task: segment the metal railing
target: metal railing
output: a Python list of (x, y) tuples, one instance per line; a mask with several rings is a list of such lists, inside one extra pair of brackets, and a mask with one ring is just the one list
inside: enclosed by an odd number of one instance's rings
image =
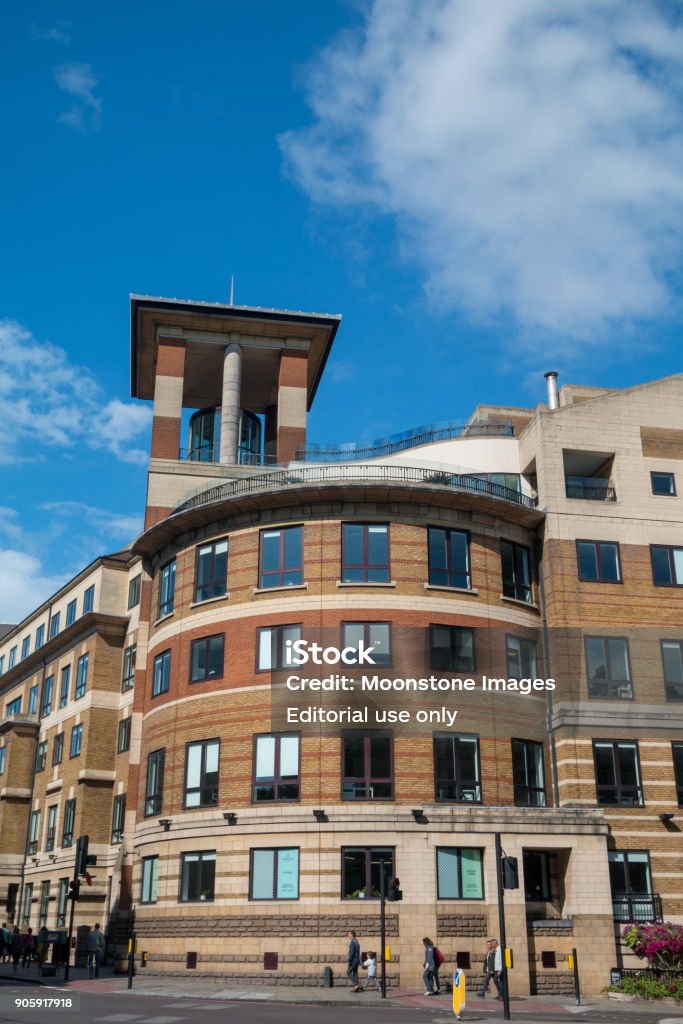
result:
[(303, 462), (335, 462), (358, 461), (391, 455), (416, 447), (440, 441), (459, 438), (496, 437), (514, 437), (514, 426), (510, 420), (503, 423), (479, 423), (467, 425), (449, 425), (421, 428), (403, 435), (399, 435), (377, 440), (368, 445), (359, 447), (354, 443), (335, 445), (314, 445), (297, 451), (296, 460)]
[[(179, 451), (179, 461), (185, 461), (210, 464), (220, 464), (220, 445), (187, 449), (182, 447)], [(276, 454), (256, 453), (240, 449), (238, 453), (238, 465), (254, 466), (271, 465), (277, 465), (277, 458)]]
[(615, 922), (627, 924), (633, 922), (663, 922), (662, 900), (659, 894), (632, 895), (618, 895), (612, 897), (613, 911), (613, 918)]
[(586, 478), (583, 480), (578, 480), (574, 479), (565, 481), (566, 493), (566, 497), (572, 499), (616, 502), (616, 492), (614, 487), (609, 486), (607, 482), (599, 483), (596, 478)]
[(526, 495), (498, 484), (467, 475), (453, 474), (411, 467), (378, 465), (336, 465), (332, 466), (314, 466), (288, 470), (282, 470), (230, 481), (202, 490), (176, 507), (174, 514), (237, 497), (292, 486), (344, 483), (417, 485), (422, 486), (436, 485), (465, 493), (479, 494), (501, 500), (528, 509), (534, 509), (534, 501)]

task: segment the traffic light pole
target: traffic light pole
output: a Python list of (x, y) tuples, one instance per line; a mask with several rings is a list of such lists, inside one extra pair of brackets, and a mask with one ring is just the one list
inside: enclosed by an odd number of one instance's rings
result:
[(381, 998), (386, 1000), (386, 928), (385, 913), (386, 891), (385, 868), (384, 860), (380, 856), (380, 914), (381, 978), (380, 982)]
[(503, 874), (501, 837), (499, 832), (495, 832), (495, 849), (498, 899), (499, 919), (500, 943), (502, 965), (503, 1003), (503, 1020), (511, 1020), (506, 957), (506, 943)]
[(70, 886), (70, 905), (69, 926), (67, 944), (67, 952), (65, 965), (64, 978), (65, 983), (69, 981), (69, 977), (71, 953), (75, 911), (76, 895), (79, 883), (78, 875), (79, 859), (79, 852), (77, 848), (74, 865), (74, 872), (73, 879)]

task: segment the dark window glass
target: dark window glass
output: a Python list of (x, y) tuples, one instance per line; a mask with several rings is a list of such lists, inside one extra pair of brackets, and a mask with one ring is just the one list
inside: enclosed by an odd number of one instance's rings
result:
[(36, 772), (40, 772), (44, 770), (46, 766), (47, 754), (47, 741), (42, 741), (37, 745), (36, 752), (36, 766), (35, 768)]
[(218, 804), (219, 770), (219, 759), (220, 745), (218, 740), (208, 740), (188, 744), (186, 748), (185, 795), (185, 807), (190, 808), (204, 806), (212, 806)]
[(637, 746), (635, 742), (621, 741), (594, 741), (594, 751), (597, 797), (597, 801), (599, 805), (642, 806), (643, 802)]
[(60, 690), (59, 707), (61, 708), (65, 707), (68, 703), (70, 687), (70, 682), (71, 666), (69, 665), (63, 667), (61, 671)]
[(441, 528), (428, 527), (428, 538), (429, 583), (433, 585), (466, 589), (471, 589), (469, 542), (468, 532)]
[(651, 546), (651, 558), (654, 584), (661, 586), (683, 586), (683, 547)]
[(543, 745), (537, 742), (512, 739), (512, 756), (515, 806), (527, 806), (546, 807), (546, 800), (544, 778)]
[(0, 747), (0, 775), (4, 775), (6, 764), (6, 751), (7, 749), (5, 745)]
[(66, 922), (67, 902), (68, 898), (69, 884), (70, 879), (67, 877), (61, 877), (59, 881), (56, 915), (56, 926), (59, 928), (65, 926)]
[(429, 629), (430, 633), (430, 665), (432, 669), (448, 671), (466, 671), (471, 672), (475, 670), (475, 653), (474, 630), (470, 628), (454, 626), (438, 625), (431, 625)]
[(379, 732), (373, 733), (355, 732), (346, 734), (342, 737), (343, 759), (343, 798), (351, 800), (360, 799), (389, 799), (393, 797), (393, 762), (392, 737), (389, 732)]
[(434, 736), (435, 794), (437, 800), (443, 800), (465, 802), (481, 802), (481, 795), (479, 757), (479, 743), (477, 737), (449, 735)]
[(509, 678), (516, 679), (538, 679), (537, 656), (537, 646), (535, 641), (513, 636), (506, 636), (507, 673)]
[(550, 857), (548, 853), (543, 851), (523, 851), (523, 864), (525, 897), (526, 901), (549, 901), (551, 897), (550, 876)]
[(672, 745), (672, 750), (675, 780), (677, 792), (677, 800), (679, 806), (683, 806), (683, 742), (674, 742)]
[(54, 612), (50, 621), (49, 632), (49, 638), (52, 639), (59, 633), (60, 629), (60, 612)]
[(197, 549), (195, 595), (194, 601), (199, 602), (213, 598), (225, 596), (227, 592), (227, 571), (228, 543), (227, 538), (223, 540), (201, 546)]
[(127, 606), (129, 610), (138, 605), (140, 601), (141, 589), (141, 574), (139, 574), (129, 581), (128, 596), (128, 602)]
[(30, 636), (26, 637), (22, 640), (21, 651), (21, 660), (24, 660), (30, 653), (30, 648), (31, 640)]
[(82, 747), (83, 725), (79, 724), (73, 727), (71, 731), (70, 753), (70, 757), (73, 758), (80, 755)]
[(291, 662), (289, 661), (287, 644), (301, 639), (302, 629), (301, 625), (284, 625), (283, 626), (257, 628), (257, 671), (273, 671), (291, 667)]
[(300, 740), (297, 734), (276, 734), (254, 736), (254, 769), (253, 802), (297, 800), (300, 794)]
[(8, 669), (12, 669), (16, 665), (17, 647), (15, 646), (10, 649), (8, 657)]
[(67, 627), (71, 625), (75, 622), (77, 605), (76, 599), (73, 599), (68, 603), (66, 611), (66, 625)]
[(175, 579), (176, 575), (176, 563), (174, 559), (161, 568), (160, 572), (159, 595), (159, 617), (171, 614), (174, 609)]
[(483, 899), (483, 873), (482, 869), (483, 851), (478, 848), (461, 848), (441, 847), (436, 850), (437, 874), (437, 899)]
[(683, 642), (679, 640), (661, 640), (661, 647), (667, 700), (683, 700)]
[(612, 896), (633, 895), (652, 895), (652, 885), (649, 856), (646, 851), (608, 851)]
[(674, 473), (658, 472), (651, 472), (651, 486), (653, 494), (657, 495), (676, 496), (675, 478)]
[(122, 693), (134, 688), (135, 678), (136, 654), (136, 643), (124, 650), (123, 661), (122, 684)]
[(262, 530), (260, 536), (260, 562), (259, 585), (261, 589), (276, 587), (298, 585), (303, 583), (303, 526), (295, 526), (271, 530)]
[(117, 844), (123, 841), (125, 822), (126, 798), (125, 793), (114, 797), (111, 834), (111, 844)]
[(384, 863), (385, 885), (391, 877), (395, 875), (394, 858), (394, 850), (390, 848), (348, 847), (342, 849), (342, 898), (354, 899), (380, 898), (381, 863)]
[(85, 590), (83, 597), (83, 610), (82, 615), (93, 611), (94, 605), (94, 597), (95, 589), (94, 585), (92, 585)]
[(119, 721), (118, 729), (117, 748), (117, 753), (122, 753), (128, 751), (130, 747), (131, 729), (131, 718), (127, 717)]
[(616, 583), (621, 582), (619, 547), (618, 543), (591, 541), (577, 541), (577, 554), (580, 580), (584, 581)]
[(44, 718), (51, 714), (53, 703), (54, 680), (54, 676), (50, 675), (44, 680), (41, 707), (41, 718)]
[(33, 854), (37, 853), (40, 834), (40, 822), (41, 818), (40, 811), (36, 810), (31, 812), (29, 823), (28, 853)]
[(385, 524), (348, 524), (342, 524), (342, 582), (390, 582), (389, 560), (389, 527)]
[(299, 899), (299, 848), (272, 848), (270, 849), (251, 849), (250, 854), (250, 900)]
[(21, 714), (21, 706), (22, 700), (20, 696), (11, 701), (6, 706), (6, 718), (11, 718)]
[(35, 646), (35, 651), (42, 647), (44, 643), (45, 631), (45, 625), (41, 625), (36, 629)]
[(77, 665), (76, 682), (74, 692), (74, 699), (79, 699), (83, 697), (86, 692), (89, 661), (89, 655), (86, 653), (79, 657)]
[(170, 683), (171, 651), (168, 650), (155, 657), (153, 664), (153, 676), (152, 697), (155, 697), (163, 693), (168, 692)]
[(52, 764), (57, 765), (62, 762), (63, 756), (64, 733), (62, 732), (55, 735), (53, 742), (53, 753)]
[(606, 699), (632, 699), (633, 695), (628, 640), (624, 638), (585, 637), (586, 662), (589, 696)]
[(29, 690), (28, 714), (32, 715), (37, 713), (38, 705), (39, 686), (36, 684)]
[(502, 580), (503, 588), (503, 595), (527, 603), (532, 603), (532, 597), (529, 550), (525, 547), (509, 541), (501, 541)]
[(153, 904), (157, 902), (158, 879), (159, 869), (159, 856), (143, 857), (142, 866), (141, 903)]
[(224, 634), (192, 641), (191, 650), (190, 681), (195, 682), (222, 678), (224, 669)]
[[(387, 666), (391, 664), (391, 636), (389, 623), (375, 623), (349, 622), (342, 625), (342, 639), (343, 647), (359, 649), (362, 643), (365, 649), (371, 648), (371, 657), (375, 666)], [(346, 664), (356, 664), (352, 652), (348, 652)]]
[(49, 907), (50, 891), (50, 880), (45, 880), (41, 882), (39, 910), (39, 928), (46, 927)]
[(148, 754), (145, 799), (145, 817), (161, 813), (163, 801), (163, 793), (165, 749), (160, 749)]
[(74, 833), (76, 799), (70, 799), (65, 802), (64, 809), (63, 829), (62, 838), (62, 848), (68, 848), (72, 846)]
[(181, 858), (181, 882), (179, 899), (183, 902), (210, 901), (214, 899), (216, 851), (203, 851), (183, 854)]

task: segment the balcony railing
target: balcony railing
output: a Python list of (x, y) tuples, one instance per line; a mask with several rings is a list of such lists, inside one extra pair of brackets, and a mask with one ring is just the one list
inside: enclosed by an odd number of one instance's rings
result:
[[(181, 448), (178, 455), (179, 461), (185, 461), (201, 463), (220, 464), (220, 445), (214, 445), (196, 448)], [(255, 453), (240, 448), (238, 455), (238, 465), (252, 466), (273, 465), (277, 464), (277, 456), (273, 454)]]
[(608, 480), (595, 477), (573, 477), (565, 478), (566, 497), (572, 499), (616, 502), (616, 490), (610, 486)]
[(520, 492), (476, 477), (411, 467), (378, 465), (336, 465), (332, 466), (314, 466), (266, 473), (223, 483), (214, 487), (203, 489), (173, 509), (175, 514), (233, 498), (289, 486), (328, 484), (389, 484), (426, 486), (435, 485), (464, 493), (478, 494), (494, 498), (530, 510), (534, 509), (534, 500)]
[(618, 895), (612, 897), (613, 911), (613, 918), (615, 922), (626, 924), (633, 922), (663, 922), (662, 900), (659, 894), (651, 894), (635, 895)]
[(416, 447), (445, 440), (461, 438), (496, 437), (514, 437), (514, 425), (508, 421), (503, 423), (480, 423), (465, 425), (436, 425), (418, 428), (403, 434), (377, 440), (368, 445), (359, 446), (355, 443), (335, 445), (313, 445), (297, 452), (296, 459), (302, 462), (337, 462), (360, 461), (392, 455)]

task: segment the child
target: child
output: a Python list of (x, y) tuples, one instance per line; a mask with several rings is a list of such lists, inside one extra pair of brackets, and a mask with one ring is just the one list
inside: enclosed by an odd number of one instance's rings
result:
[(377, 969), (376, 952), (370, 951), (367, 955), (368, 959), (364, 961), (362, 965), (367, 971), (367, 976), (361, 991), (367, 990), (371, 981), (373, 981), (377, 990), (381, 992), (377, 977)]

